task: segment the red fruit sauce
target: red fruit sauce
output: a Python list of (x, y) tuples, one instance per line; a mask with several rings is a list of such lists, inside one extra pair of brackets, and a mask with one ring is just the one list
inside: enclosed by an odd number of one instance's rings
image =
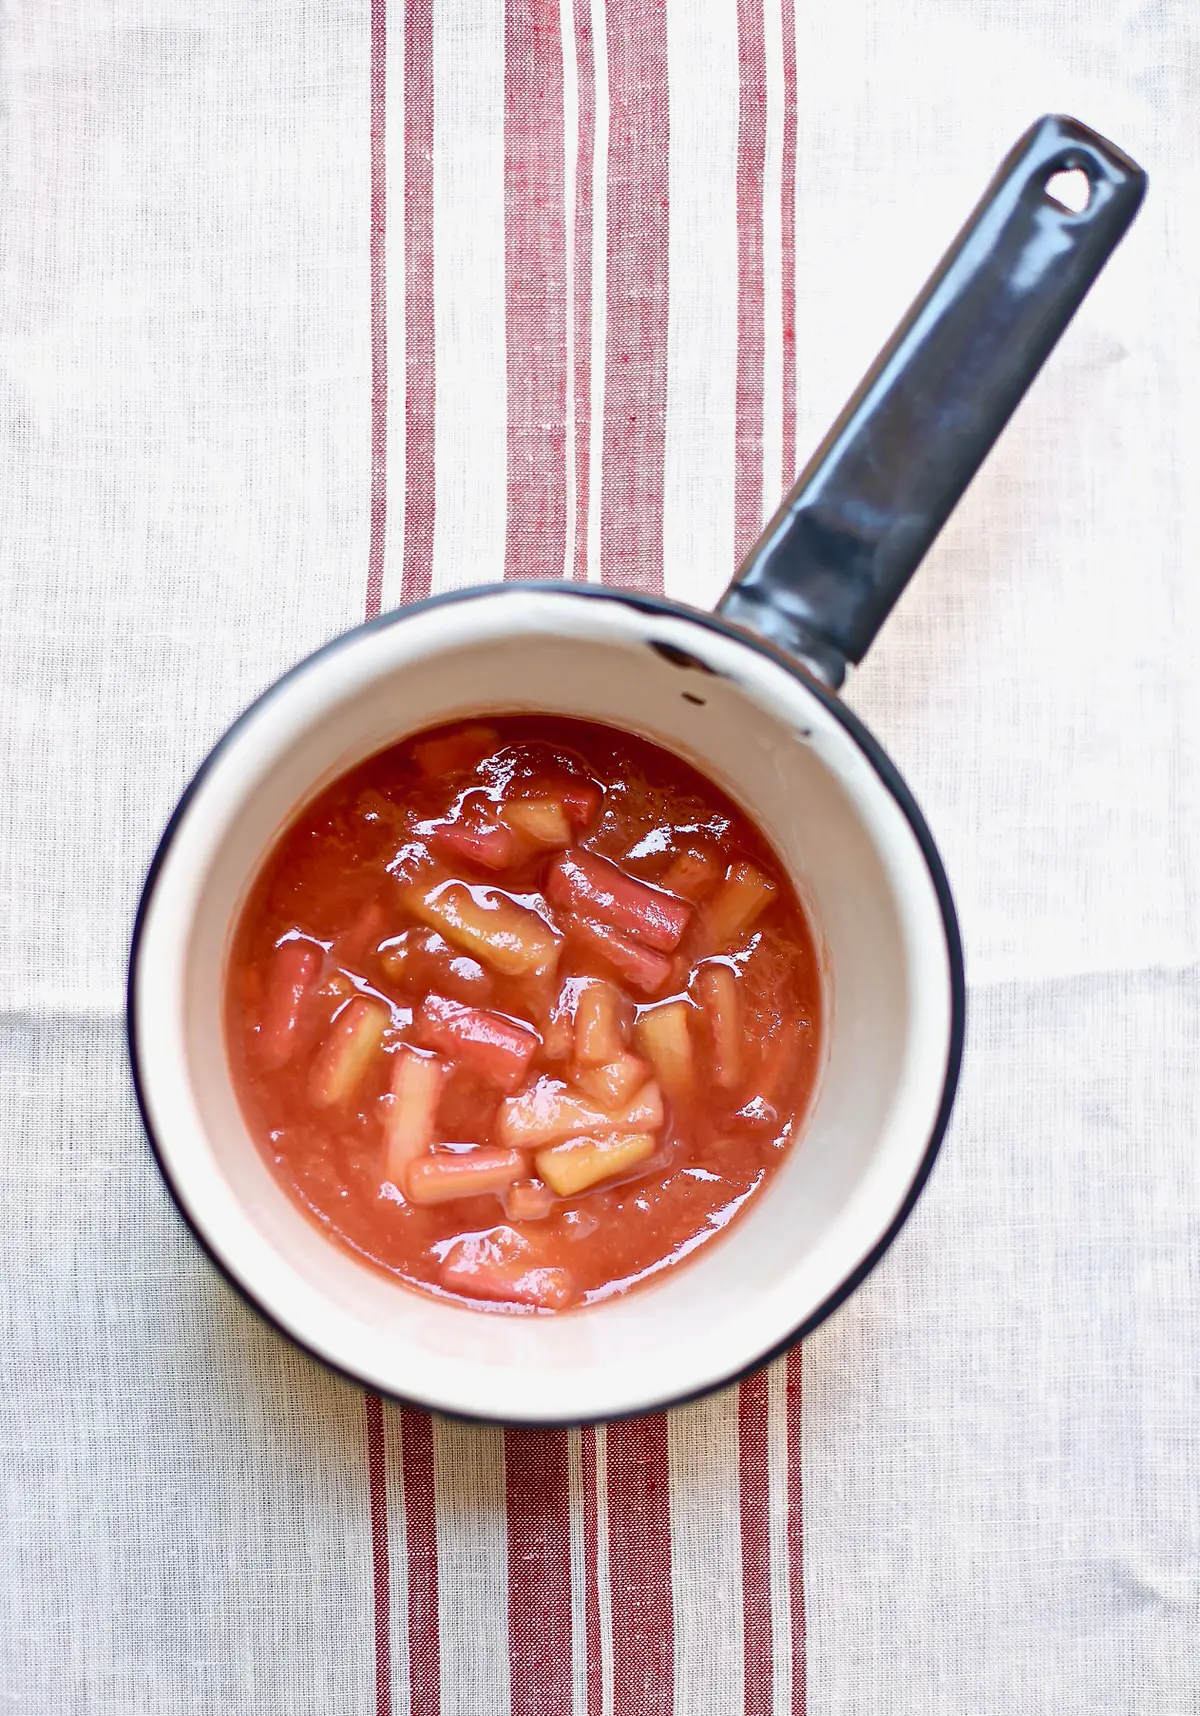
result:
[(227, 975), (226, 1022), (233, 1079), (250, 1132), (283, 1185), (330, 1238), (410, 1286), (493, 1310), (560, 1311), (623, 1291), (674, 1265), (721, 1232), (778, 1168), (809, 1107), (820, 1061), (822, 988), (813, 932), (780, 863), (759, 831), (722, 791), (666, 749), (599, 723), (509, 714), (430, 730), (377, 754), (335, 782), (294, 819), (267, 860), (238, 921)]

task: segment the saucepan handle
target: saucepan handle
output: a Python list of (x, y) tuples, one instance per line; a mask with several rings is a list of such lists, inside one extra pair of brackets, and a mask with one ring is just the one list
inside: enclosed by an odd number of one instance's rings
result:
[[(1119, 149), (1073, 119), (1051, 115), (1036, 123), (1016, 144), (929, 283), (871, 369), (746, 559), (718, 608), (725, 617), (765, 636), (804, 660), (834, 687), (841, 685), (847, 664), (860, 661), (921, 560), (1129, 225), (1143, 199), (1147, 175)], [(1056, 175), (1074, 169), (1087, 177), (1087, 205), (1073, 213), (1048, 187)]]

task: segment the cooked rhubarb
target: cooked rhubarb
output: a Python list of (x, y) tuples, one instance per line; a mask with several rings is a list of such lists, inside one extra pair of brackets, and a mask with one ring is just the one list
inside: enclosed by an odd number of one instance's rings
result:
[(546, 892), (551, 904), (565, 911), (611, 926), (632, 939), (661, 952), (672, 952), (678, 945), (694, 912), (690, 903), (635, 879), (609, 860), (579, 847), (566, 852), (550, 868)]
[(657, 745), (591, 722), (492, 713), (416, 734), (359, 764), (299, 811), (265, 861), (235, 930), (225, 989), (229, 1060), (248, 1129), (272, 1171), (327, 1238), (395, 1281), (481, 1311), (556, 1314), (627, 1290), (707, 1245), (769, 1187), (788, 1146), (801, 1130), (817, 1074), (823, 1001), (814, 939), (790, 879), (761, 832), (710, 781)]

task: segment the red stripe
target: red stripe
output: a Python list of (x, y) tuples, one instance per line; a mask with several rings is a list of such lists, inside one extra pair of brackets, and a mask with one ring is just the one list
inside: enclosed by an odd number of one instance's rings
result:
[(784, 490), (790, 488), (796, 472), (797, 403), (795, 241), (796, 232), (797, 80), (796, 41), (794, 0), (781, 0), (783, 48), (783, 118), (781, 216), (782, 321), (782, 484)]
[(508, 1613), (511, 1716), (572, 1716), (572, 1626), (569, 1460), (567, 1431), (508, 1430), (504, 1442), (508, 1539)]
[(807, 1702), (806, 1675), (806, 1626), (803, 1551), (801, 1440), (802, 1371), (802, 1346), (796, 1343), (787, 1354), (786, 1388), (787, 1460), (788, 1483), (787, 1500), (787, 1527), (792, 1655), (792, 1716), (806, 1716)]
[(740, 1385), (738, 1395), (738, 1416), (743, 1633), (744, 1716), (771, 1716), (773, 1705), (773, 1650), (770, 1578), (769, 1395), (768, 1371), (760, 1370)]
[[(370, 229), (369, 234), (371, 359), (371, 465), (368, 576), (364, 607), (367, 619), (379, 614), (382, 588), (386, 521), (387, 334), (386, 323), (386, 0), (370, 0)], [(369, 1480), (374, 1612), (376, 1716), (391, 1716), (390, 1585), (386, 1442), (381, 1399), (374, 1392), (364, 1395), (366, 1443)]]
[(607, 1478), (609, 1533), (610, 1598), (612, 1622), (614, 1716), (672, 1716), (674, 1708), (674, 1640), (671, 1559), (670, 1491), (667, 1418), (662, 1414), (611, 1424), (607, 1431)]
[(581, 1432), (581, 1459), (585, 1626), (586, 1694), (587, 1716), (601, 1716), (603, 1701), (602, 1661), (598, 1575), (598, 1529), (596, 1428), (586, 1425)]
[(404, 1406), (400, 1415), (404, 1505), (406, 1533), (410, 1707), (413, 1716), (439, 1716), (441, 1695), (439, 1612), (439, 1576), (434, 1473), (433, 1424), (429, 1415)]
[[(764, 285), (764, 186), (767, 126), (765, 25), (762, 0), (738, 0), (739, 94), (737, 193), (738, 277), (738, 342), (736, 380), (735, 475), (735, 560), (739, 560), (761, 528), (763, 509), (763, 463), (765, 316)], [(743, 1646), (743, 1708), (746, 1716), (771, 1716), (773, 1701), (773, 1653), (770, 1578), (770, 1503), (768, 1449), (769, 1400), (767, 1371), (761, 1370), (738, 1387), (738, 1414)]]
[[(565, 159), (563, 56), (558, 0), (507, 0), (505, 11), (505, 109), (504, 114), (506, 334), (508, 396), (506, 577), (561, 578), (566, 572), (566, 393), (567, 349)], [(510, 1716), (572, 1716), (570, 1499), (568, 1440), (566, 1431), (509, 1430), (504, 1439), (507, 1520)]]
[(404, 65), (405, 131), (405, 371), (406, 474), (402, 598), (406, 603), (428, 595), (431, 589), (435, 515), (434, 425), (435, 401), (433, 178), (434, 114), (432, 0), (406, 0)]
[[(609, 105), (605, 380), (600, 545), (600, 575), (608, 585), (663, 589), (663, 511), (668, 303), (668, 78), (665, 0), (607, 0), (606, 17)], [(614, 1716), (672, 1716), (674, 1705), (674, 1636), (670, 1544), (670, 1490), (667, 1421), (663, 1414), (611, 1424), (605, 1433)]]
[(576, 504), (574, 558), (574, 578), (585, 581), (588, 573), (588, 533), (590, 476), (593, 165), (596, 111), (595, 73), (590, 0), (574, 0), (574, 24), (577, 66), (579, 136), (577, 149), (574, 248), (574, 449)]
[(505, 111), (504, 118), (507, 387), (508, 399), (506, 577), (561, 578), (566, 572), (566, 255), (564, 154), (563, 63), (558, 0), (507, 0), (505, 11)]
[(391, 1716), (390, 1595), (386, 1444), (381, 1400), (376, 1394), (369, 1393), (364, 1396), (367, 1454), (370, 1488), (370, 1508), (374, 1605), (376, 1716)]
[(387, 429), (386, 215), (386, 0), (371, 0), (370, 23), (370, 220), (369, 248), (371, 287), (370, 310), (372, 383), (371, 394), (371, 470), (368, 578), (365, 607), (366, 618), (376, 617), (380, 610), (383, 577), (386, 522)]
[(668, 74), (665, 0), (609, 0), (606, 9), (610, 104), (608, 163), (607, 326), (600, 560), (602, 580), (613, 585), (661, 591), (663, 587), (663, 501), (665, 458), (666, 360), (668, 324)]
[(763, 198), (766, 144), (766, 58), (762, 0), (738, 0), (739, 102), (737, 189), (738, 277), (738, 344), (736, 378), (735, 519), (735, 561), (739, 561), (762, 527), (763, 500), (764, 238)]
[[(783, 120), (781, 207), (782, 425), (782, 487), (789, 489), (796, 475), (798, 394), (796, 320), (797, 55), (794, 0), (782, 0)], [(801, 1443), (803, 1350), (799, 1343), (791, 1348), (786, 1359), (787, 1530), (792, 1669), (792, 1716), (806, 1716), (807, 1705), (805, 1589), (803, 1559), (803, 1508)]]

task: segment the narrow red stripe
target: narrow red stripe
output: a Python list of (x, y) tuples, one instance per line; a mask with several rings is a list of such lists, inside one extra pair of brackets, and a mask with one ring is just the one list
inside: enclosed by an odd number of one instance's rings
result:
[(569, 1460), (567, 1431), (508, 1430), (504, 1439), (508, 1544), (508, 1623), (511, 1716), (572, 1716), (572, 1622)]
[[(367, 619), (380, 611), (386, 520), (387, 337), (386, 316), (386, 0), (370, 0), (370, 226), (369, 237), (371, 360), (371, 462), (368, 573), (364, 607)], [(366, 1446), (369, 1480), (374, 1615), (376, 1716), (391, 1716), (390, 1579), (386, 1441), (381, 1400), (374, 1392), (364, 1395)]]
[[(795, 0), (782, 0), (783, 115), (781, 213), (782, 421), (782, 488), (789, 489), (796, 475), (798, 394), (796, 316), (797, 70)], [(792, 1716), (806, 1716), (807, 1707), (805, 1586), (803, 1560), (803, 1497), (801, 1447), (803, 1349), (798, 1343), (787, 1352), (786, 1369), (787, 1527), (792, 1671)]]
[(742, 1569), (744, 1716), (771, 1716), (773, 1705), (773, 1652), (770, 1577), (769, 1382), (767, 1370), (761, 1370), (740, 1384), (738, 1398), (741, 1564)]
[(602, 1716), (603, 1692), (598, 1573), (597, 1431), (594, 1426), (585, 1426), (581, 1432), (581, 1468), (584, 1581), (584, 1607), (587, 1716)]
[(370, 309), (372, 386), (371, 391), (371, 470), (368, 575), (365, 609), (367, 619), (376, 616), (380, 610), (383, 577), (386, 525), (387, 423), (386, 222), (386, 0), (371, 0), (370, 19), (370, 223), (369, 246), (371, 288)]
[(406, 0), (404, 68), (405, 120), (405, 372), (406, 471), (402, 598), (406, 603), (428, 595), (431, 589), (435, 517), (435, 478), (434, 445), (435, 399), (433, 175), (434, 110), (432, 0)]
[(386, 1445), (381, 1400), (376, 1394), (368, 1393), (364, 1398), (367, 1458), (369, 1477), (374, 1609), (376, 1703), (376, 1716), (391, 1716), (390, 1589)]
[(406, 1535), (410, 1704), (411, 1716), (439, 1716), (441, 1699), (439, 1608), (439, 1580), (432, 1420), (425, 1414), (407, 1407), (401, 1409), (400, 1423)]
[[(765, 316), (764, 273), (765, 260), (764, 193), (767, 124), (765, 23), (762, 0), (738, 0), (739, 98), (737, 189), (738, 277), (738, 333), (735, 446), (735, 558), (739, 560), (760, 530), (763, 512), (763, 463)], [(773, 1705), (773, 1648), (770, 1579), (769, 1378), (762, 1369), (739, 1386), (738, 1413), (743, 1645), (743, 1707), (745, 1716), (771, 1716)]]
[(607, 326), (600, 549), (602, 579), (613, 585), (661, 591), (663, 587), (663, 512), (668, 319), (669, 145), (668, 70), (665, 0), (607, 0), (606, 33), (610, 95), (607, 240)]
[(588, 532), (590, 483), (592, 295), (593, 186), (596, 107), (595, 72), (590, 0), (574, 0), (574, 27), (577, 62), (578, 124), (574, 234), (574, 447), (576, 506), (574, 556), (574, 576), (578, 581), (588, 579)]
[(783, 49), (783, 115), (781, 215), (782, 324), (782, 488), (789, 489), (796, 473), (797, 404), (795, 242), (796, 232), (797, 80), (796, 41), (794, 0), (781, 0)]
[(739, 102), (737, 193), (738, 275), (738, 343), (736, 377), (735, 518), (735, 561), (739, 561), (762, 527), (763, 499), (764, 231), (763, 197), (766, 147), (766, 56), (762, 0), (738, 0)]
[(558, 0), (507, 0), (505, 11), (505, 111), (504, 116), (507, 391), (508, 395), (506, 577), (559, 578), (566, 573), (566, 404), (567, 336), (563, 59)]
[(672, 1716), (674, 1709), (674, 1638), (671, 1557), (670, 1489), (667, 1418), (661, 1414), (612, 1424), (607, 1429), (607, 1471), (610, 1589), (613, 1648), (613, 1716)]
[(792, 1658), (792, 1716), (806, 1716), (807, 1702), (806, 1673), (806, 1627), (803, 1548), (801, 1438), (802, 1375), (802, 1345), (796, 1344), (789, 1350), (786, 1361), (787, 1489), (787, 1527)]

